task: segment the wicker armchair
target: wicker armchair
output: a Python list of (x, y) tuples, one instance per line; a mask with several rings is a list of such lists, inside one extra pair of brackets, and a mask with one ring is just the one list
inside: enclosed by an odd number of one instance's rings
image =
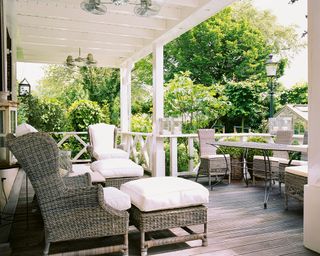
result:
[[(278, 180), (279, 182), (279, 188), (281, 192), (281, 184), (283, 181), (282, 177), (279, 171), (279, 163), (280, 161), (284, 162), (288, 162), (289, 157), (288, 152), (284, 151), (273, 151), (273, 157), (269, 157), (270, 165), (271, 169), (271, 177), (270, 174), (270, 173), (268, 173), (268, 177), (269, 177), (273, 180)], [(265, 161), (263, 156), (254, 156), (253, 161), (253, 184), (255, 184), (256, 178), (265, 179)], [(284, 131), (280, 130), (281, 131), (277, 131), (275, 141), (273, 142), (280, 144), (292, 144), (293, 132), (292, 130), (288, 130)]]
[(44, 223), (45, 237), (45, 248), (43, 254), (48, 255), (51, 242), (118, 235), (124, 235), (124, 241), (122, 245), (110, 246), (110, 252), (118, 251), (122, 251), (123, 255), (128, 255), (128, 213), (125, 211), (119, 211), (105, 204), (103, 190), (102, 186), (87, 186), (90, 182), (89, 174), (72, 178), (62, 179), (59, 173), (59, 153), (58, 148), (55, 142), (49, 135), (42, 133), (30, 133), (17, 138), (10, 134), (7, 137), (7, 145), (17, 159), (21, 166), (25, 171), (35, 191), (43, 219)]
[(214, 137), (215, 133), (215, 129), (199, 129), (198, 132), (199, 141), (200, 155), (201, 162), (196, 178), (196, 182), (201, 174), (209, 177), (209, 186), (212, 188), (213, 185), (211, 180), (213, 176), (222, 176), (224, 177), (228, 175), (228, 181), (230, 185), (231, 179), (231, 174), (230, 155), (222, 155), (216, 154), (216, 149), (213, 145), (209, 145), (215, 141)]

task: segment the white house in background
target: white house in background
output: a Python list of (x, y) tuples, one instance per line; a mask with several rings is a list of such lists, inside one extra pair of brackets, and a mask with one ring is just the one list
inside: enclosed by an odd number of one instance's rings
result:
[(307, 131), (308, 127), (308, 105), (304, 104), (286, 104), (283, 108), (278, 111), (274, 116), (274, 118), (285, 118), (290, 117), (292, 120), (292, 124), (295, 134), (303, 134), (306, 129)]
[[(132, 5), (116, 6), (112, 4), (107, 4), (107, 15), (96, 15), (83, 11), (79, 5), (82, 0), (0, 0), (1, 52), (0, 107), (6, 108), (1, 124), (5, 129), (0, 129), (3, 136), (14, 129), (14, 116), (11, 112), (16, 105), (16, 79), (15, 70), (16, 62), (52, 63), (64, 63), (68, 55), (77, 56), (80, 47), (83, 54), (92, 53), (100, 66), (119, 68), (121, 75), (121, 130), (125, 132), (130, 130), (131, 108), (130, 104), (131, 86), (131, 71), (135, 63), (148, 54), (153, 53), (153, 97), (152, 172), (153, 176), (165, 176), (165, 164), (163, 140), (159, 133), (159, 120), (164, 117), (163, 104), (163, 49), (164, 45), (218, 12), (236, 0), (179, 0), (161, 1), (163, 5), (159, 13), (150, 17), (140, 17), (134, 14)], [(320, 253), (320, 224), (319, 220), (320, 212), (320, 120), (319, 116), (320, 102), (320, 75), (319, 71), (320, 63), (320, 0), (308, 0), (308, 50), (309, 60), (308, 64), (309, 76), (309, 121), (308, 125), (309, 137), (309, 167), (308, 184), (305, 188), (304, 213), (304, 242), (305, 246)], [(16, 171), (1, 170), (0, 174), (12, 180), (16, 177)]]

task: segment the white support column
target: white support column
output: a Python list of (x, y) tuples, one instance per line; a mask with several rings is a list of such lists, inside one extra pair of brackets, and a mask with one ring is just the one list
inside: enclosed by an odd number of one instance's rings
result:
[(320, 126), (319, 110), (320, 98), (320, 77), (319, 73), (320, 61), (320, 17), (319, 13), (320, 7), (320, 0), (308, 0), (308, 69), (309, 99), (309, 106), (308, 131), (309, 135), (308, 162), (308, 185), (305, 186), (304, 197), (304, 245), (308, 248), (317, 252), (320, 253), (320, 224), (319, 220), (320, 212), (320, 147), (320, 136), (319, 132)]
[(194, 156), (195, 152), (194, 145), (194, 138), (190, 137), (189, 139), (188, 137), (188, 151), (190, 159), (189, 161), (188, 170), (190, 173), (193, 172), (194, 168)]
[(120, 68), (120, 97), (121, 115), (120, 120), (121, 118), (121, 131), (126, 132), (131, 130), (130, 126), (131, 126), (130, 122), (131, 118), (131, 72), (133, 67), (132, 63), (126, 64)]
[(165, 155), (163, 139), (161, 138), (157, 138), (160, 132), (160, 119), (164, 117), (164, 104), (163, 71), (163, 45), (157, 44), (153, 46), (153, 123), (152, 132), (153, 136), (152, 143), (152, 168), (153, 176), (165, 176)]

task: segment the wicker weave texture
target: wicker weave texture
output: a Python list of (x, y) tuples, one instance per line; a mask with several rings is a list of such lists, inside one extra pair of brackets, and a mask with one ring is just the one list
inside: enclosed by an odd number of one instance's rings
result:
[[(118, 211), (106, 205), (104, 201), (103, 189), (100, 185), (96, 186), (85, 186), (82, 184), (90, 182), (87, 175), (66, 179), (66, 183), (61, 177), (59, 173), (59, 153), (58, 148), (55, 142), (49, 135), (42, 133), (30, 133), (17, 138), (12, 135), (7, 135), (7, 146), (15, 156), (22, 167), (26, 172), (35, 191), (43, 219), (45, 230), (47, 243), (59, 241), (124, 234), (126, 236), (128, 232), (128, 223), (129, 217), (127, 211)], [(124, 244), (124, 249), (128, 246)]]
[[(293, 131), (291, 130), (284, 130), (286, 131), (279, 130), (281, 131), (277, 131), (275, 141), (275, 143), (280, 144), (284, 144), (288, 145), (292, 143), (293, 135)], [(273, 155), (274, 157), (288, 159), (289, 157), (288, 152), (282, 151), (273, 151)]]
[(140, 177), (136, 176), (138, 177), (128, 177), (112, 178), (106, 178), (105, 182), (105, 186), (108, 187), (115, 187), (119, 189), (120, 189), (120, 186), (125, 183), (131, 181), (139, 179)]
[(285, 172), (285, 193), (286, 205), (288, 197), (291, 197), (299, 200), (302, 201), (304, 200), (304, 185), (306, 185), (308, 181), (307, 177), (290, 173), (289, 172)]
[(204, 205), (191, 207), (176, 209), (170, 209), (159, 211), (146, 212), (142, 212), (136, 207), (133, 204), (130, 210), (130, 222), (134, 225), (140, 230), (142, 230), (146, 232), (151, 231), (167, 229), (176, 227), (180, 227), (194, 225), (203, 224), (207, 222), (207, 207), (203, 206)]
[[(267, 177), (270, 178), (270, 173), (269, 168), (268, 159), (264, 160), (265, 159), (254, 159), (253, 162), (253, 177), (262, 178), (260, 179), (265, 179), (266, 175), (265, 171), (267, 167)], [(271, 168), (271, 179), (275, 179), (278, 180), (279, 178), (279, 162), (277, 161), (269, 160)]]

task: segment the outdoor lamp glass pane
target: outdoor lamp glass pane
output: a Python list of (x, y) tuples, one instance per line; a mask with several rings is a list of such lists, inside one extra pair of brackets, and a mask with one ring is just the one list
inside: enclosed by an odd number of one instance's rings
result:
[(276, 76), (277, 68), (277, 64), (275, 63), (268, 63), (266, 66), (266, 72), (268, 77), (271, 77)]

